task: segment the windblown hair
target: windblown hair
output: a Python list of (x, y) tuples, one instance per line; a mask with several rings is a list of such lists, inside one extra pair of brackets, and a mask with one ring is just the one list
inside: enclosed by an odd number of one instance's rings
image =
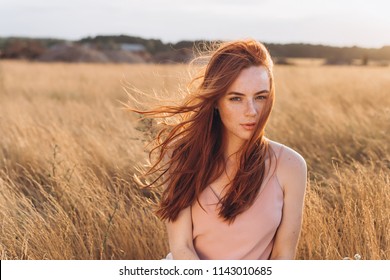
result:
[(253, 66), (264, 66), (268, 72), (271, 86), (270, 92), (256, 128), (251, 138), (247, 140), (241, 150), (240, 164), (235, 176), (227, 186), (227, 190), (224, 196), (220, 198), (219, 207), (219, 216), (229, 223), (233, 222), (235, 217), (246, 210), (254, 203), (266, 174), (265, 158), (271, 159), (270, 150), (264, 136), (264, 130), (273, 106), (275, 91), (272, 68), (273, 64), (269, 53), (264, 45), (254, 40), (223, 42), (212, 53), (203, 73), (193, 79), (191, 83), (199, 82), (199, 84), (179, 106), (165, 106), (146, 111), (132, 110), (146, 116), (160, 118), (164, 116), (180, 116), (180, 122), (166, 127), (160, 131), (156, 139), (157, 143), (155, 147), (150, 153), (157, 152), (158, 156), (146, 174), (158, 174), (157, 178), (148, 186), (165, 186), (160, 202), (159, 207), (156, 212), (161, 219), (172, 221), (176, 220), (180, 211), (194, 203), (204, 189), (224, 172), (225, 167), (223, 135), (223, 126), (219, 115), (215, 108), (218, 100), (225, 95), (229, 87), (235, 80), (243, 69)]

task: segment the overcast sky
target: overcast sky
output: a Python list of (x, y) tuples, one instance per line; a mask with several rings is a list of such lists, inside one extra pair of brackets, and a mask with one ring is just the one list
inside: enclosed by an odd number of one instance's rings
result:
[(42, 37), (50, 37), (74, 40), (89, 36), (122, 34), (147, 38), (160, 39), (165, 42), (176, 42), (182, 40), (194, 40), (198, 39), (215, 40), (241, 39), (250, 37), (268, 43), (301, 43), (324, 44), (336, 46), (345, 46), (380, 47), (390, 44), (390, 1), (385, 0), (219, 0), (53, 0), (0, 0), (0, 37), (13, 36)]

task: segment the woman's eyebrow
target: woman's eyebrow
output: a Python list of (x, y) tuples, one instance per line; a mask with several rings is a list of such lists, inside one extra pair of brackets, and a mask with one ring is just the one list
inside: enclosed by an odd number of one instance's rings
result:
[(255, 94), (255, 95), (262, 94), (269, 94), (270, 92), (270, 91), (265, 89), (265, 90), (260, 91), (256, 93)]
[[(233, 91), (226, 94), (229, 95), (233, 95), (244, 96), (245, 94), (238, 92)], [(266, 90), (266, 89), (255, 93), (254, 95), (267, 94), (269, 94), (269, 90)]]

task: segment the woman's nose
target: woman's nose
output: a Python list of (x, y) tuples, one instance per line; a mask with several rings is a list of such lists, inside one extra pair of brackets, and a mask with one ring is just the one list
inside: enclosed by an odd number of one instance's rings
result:
[(247, 102), (246, 109), (246, 115), (251, 116), (255, 116), (257, 113), (256, 106), (254, 102), (255, 101), (250, 100)]

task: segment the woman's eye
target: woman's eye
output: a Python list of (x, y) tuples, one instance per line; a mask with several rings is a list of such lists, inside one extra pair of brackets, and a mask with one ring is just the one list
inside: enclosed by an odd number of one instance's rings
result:
[(239, 97), (233, 97), (228, 100), (235, 101), (239, 101), (242, 99)]
[(257, 96), (256, 99), (259, 100), (263, 100), (267, 98), (266, 96)]

